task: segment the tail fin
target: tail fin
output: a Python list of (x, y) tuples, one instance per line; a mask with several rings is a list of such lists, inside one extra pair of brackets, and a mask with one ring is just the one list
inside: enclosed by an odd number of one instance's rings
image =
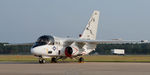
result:
[(79, 38), (82, 39), (91, 40), (95, 40), (96, 38), (97, 31), (99, 18), (99, 11), (94, 11), (90, 19), (89, 20), (87, 25), (81, 37)]

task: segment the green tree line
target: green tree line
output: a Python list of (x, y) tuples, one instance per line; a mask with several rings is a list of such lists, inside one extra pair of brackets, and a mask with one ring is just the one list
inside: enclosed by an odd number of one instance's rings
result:
[(96, 50), (93, 52), (97, 52), (99, 54), (111, 54), (111, 51), (109, 50), (114, 49), (125, 49), (125, 54), (150, 54), (150, 43), (143, 43), (139, 44), (98, 44)]
[[(91, 53), (106, 54), (111, 54), (111, 51), (109, 50), (114, 49), (125, 49), (125, 53), (128, 54), (150, 54), (150, 43), (143, 43), (139, 44), (98, 44), (96, 50)], [(32, 46), (32, 44), (24, 45), (3, 45), (7, 43), (0, 43), (0, 54), (30, 54), (30, 50)]]
[(27, 45), (4, 45), (8, 43), (0, 43), (0, 54), (30, 54), (30, 50), (32, 46), (31, 44)]

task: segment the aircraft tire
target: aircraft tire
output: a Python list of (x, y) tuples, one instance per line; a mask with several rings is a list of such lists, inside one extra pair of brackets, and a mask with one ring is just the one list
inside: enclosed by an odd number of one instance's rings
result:
[(45, 59), (39, 59), (39, 63), (42, 64), (44, 64), (46, 62)]
[(51, 63), (57, 63), (57, 59), (55, 58), (51, 58)]
[(84, 58), (82, 57), (79, 58), (79, 63), (83, 63), (84, 62)]

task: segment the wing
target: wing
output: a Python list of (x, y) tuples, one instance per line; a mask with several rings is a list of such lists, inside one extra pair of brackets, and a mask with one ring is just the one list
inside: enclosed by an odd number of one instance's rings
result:
[(140, 41), (136, 40), (103, 40), (99, 41), (99, 44), (121, 44), (134, 43), (140, 43)]
[(21, 43), (11, 44), (7, 43), (9, 44), (4, 44), (4, 46), (17, 46), (20, 45), (18, 46), (27, 45), (33, 45), (35, 43)]
[(101, 44), (121, 44), (134, 43), (140, 43), (140, 41), (136, 40), (89, 40), (75, 39), (69, 39), (65, 41), (65, 45), (70, 45), (74, 42), (75, 42), (82, 46), (86, 44), (96, 44), (94, 45)]

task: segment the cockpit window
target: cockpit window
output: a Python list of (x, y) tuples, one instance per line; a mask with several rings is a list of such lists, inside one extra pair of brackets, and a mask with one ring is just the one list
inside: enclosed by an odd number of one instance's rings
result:
[(53, 37), (49, 35), (44, 35), (40, 37), (39, 37), (35, 44), (32, 46), (35, 47), (48, 44), (49, 45), (53, 45), (54, 43), (54, 37)]

